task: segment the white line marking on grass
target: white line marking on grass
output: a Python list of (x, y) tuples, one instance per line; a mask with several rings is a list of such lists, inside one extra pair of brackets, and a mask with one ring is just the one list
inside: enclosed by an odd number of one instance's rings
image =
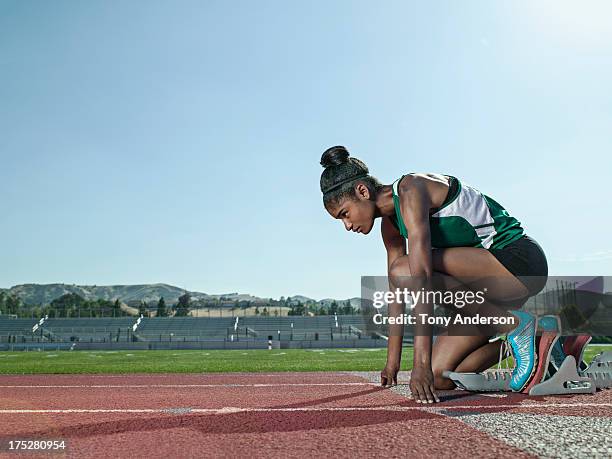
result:
[(217, 387), (221, 388), (242, 387), (268, 387), (291, 386), (379, 386), (378, 383), (345, 382), (347, 383), (257, 383), (243, 384), (239, 383), (233, 384), (147, 384), (104, 385), (0, 385), (0, 389), (5, 388), (161, 388), (165, 387), (172, 388), (208, 388)]
[[(259, 378), (276, 377), (289, 375), (292, 376), (299, 376), (303, 374), (311, 375), (316, 374), (321, 374), (321, 372), (285, 372), (281, 371), (266, 373), (256, 373), (244, 372), (220, 373), (208, 373), (204, 372), (192, 373), (140, 373), (118, 374), (81, 373), (77, 374), (2, 374), (2, 378), (15, 377), (19, 378), (30, 377), (48, 379), (49, 377), (58, 378), (72, 378), (76, 377), (95, 378), (168, 378), (200, 378), (213, 379), (216, 377), (227, 377), (228, 375), (240, 377), (251, 377), (255, 376)], [(348, 374), (351, 375), (351, 372), (333, 371), (325, 374), (336, 376), (340, 376)], [(400, 384), (408, 384), (408, 382), (403, 382)], [(14, 357), (9, 355), (8, 357)]]
[[(520, 408), (520, 406), (512, 405), (466, 405), (444, 406), (399, 406), (395, 405), (383, 407), (303, 407), (281, 408), (246, 408), (234, 407), (212, 408), (191, 408), (182, 410), (180, 414), (195, 414), (199, 413), (212, 414), (221, 414), (251, 412), (271, 413), (276, 412), (325, 412), (369, 411), (373, 412), (378, 411), (426, 411), (435, 413), (451, 409), (472, 409), (483, 410), (505, 408)], [(6, 409), (0, 410), (0, 414), (46, 414), (51, 413), (62, 414), (85, 413), (165, 413), (169, 414), (176, 413), (177, 408), (157, 408), (153, 409)], [(591, 403), (577, 403), (575, 404), (543, 404), (538, 407), (612, 407), (612, 403), (595, 404)]]

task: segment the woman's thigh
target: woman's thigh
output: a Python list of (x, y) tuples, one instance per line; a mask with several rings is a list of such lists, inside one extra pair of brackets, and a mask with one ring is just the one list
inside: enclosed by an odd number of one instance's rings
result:
[(432, 261), (434, 271), (450, 276), (473, 290), (487, 289), (487, 300), (511, 300), (524, 298), (528, 295), (528, 291), (524, 284), (510, 272), (487, 250), (481, 248), (467, 247), (452, 247), (454, 248), (436, 249), (432, 251)]
[[(454, 247), (452, 248), (436, 249), (432, 250), (432, 262), (436, 287), (449, 290), (466, 286), (473, 290), (480, 290), (487, 287), (487, 299), (492, 300), (511, 300), (524, 298), (528, 295), (528, 291), (524, 284), (510, 272), (488, 251), (482, 248), (464, 247)], [(396, 259), (390, 269), (390, 277), (394, 285), (399, 287), (411, 284), (411, 273), (408, 254)]]

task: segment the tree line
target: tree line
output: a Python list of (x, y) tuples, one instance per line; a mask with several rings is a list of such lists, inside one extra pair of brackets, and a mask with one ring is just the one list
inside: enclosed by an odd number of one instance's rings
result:
[[(0, 313), (25, 318), (48, 316), (52, 318), (109, 317), (119, 317), (133, 315), (122, 308), (120, 299), (109, 300), (103, 299), (87, 299), (75, 293), (67, 293), (53, 300), (48, 305), (36, 304), (26, 304), (19, 296), (5, 292), (0, 292)], [(256, 303), (244, 300), (230, 303), (229, 309), (233, 310), (250, 308), (255, 307), (253, 314), (263, 316), (279, 316), (279, 308), (287, 308), (287, 314), (291, 316), (348, 314), (355, 314), (359, 311), (352, 307), (349, 300), (339, 303), (333, 300), (329, 307), (312, 302), (291, 301), (291, 297), (281, 297), (280, 301), (271, 299), (266, 303)], [(204, 308), (200, 301), (193, 301), (187, 292), (179, 297), (176, 303), (168, 304), (162, 296), (152, 305), (143, 301), (133, 307), (138, 308), (138, 314), (147, 317), (155, 316), (159, 317), (182, 316), (188, 316), (190, 310)], [(211, 309), (222, 307), (228, 308), (227, 304), (216, 303)]]
[(121, 309), (121, 302), (117, 299), (114, 301), (102, 299), (88, 300), (75, 293), (69, 293), (55, 299), (46, 305), (38, 304), (27, 304), (20, 298), (16, 295), (0, 292), (0, 314), (14, 315), (21, 318), (42, 317), (46, 315), (50, 317), (70, 317), (74, 318), (79, 317), (114, 317), (129, 316), (127, 312)]

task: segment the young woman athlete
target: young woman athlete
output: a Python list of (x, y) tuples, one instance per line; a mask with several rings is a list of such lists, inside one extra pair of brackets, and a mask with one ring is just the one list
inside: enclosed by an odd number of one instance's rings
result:
[[(536, 367), (535, 339), (536, 321), (534, 316), (519, 309), (528, 298), (543, 289), (548, 272), (546, 257), (539, 245), (525, 234), (519, 222), (494, 200), (452, 176), (435, 174), (404, 174), (390, 185), (384, 185), (371, 175), (363, 162), (350, 156), (345, 147), (335, 145), (322, 154), (321, 164), (324, 168), (320, 181), (324, 205), (331, 216), (342, 221), (346, 230), (368, 235), (376, 218), (382, 218), (381, 231), (387, 254), (390, 290), (404, 287), (407, 279), (420, 279), (424, 282), (442, 281), (445, 286), (451, 280), (470, 279), (469, 288), (475, 290), (486, 285), (488, 289), (487, 304), (479, 308), (479, 313), (513, 318), (514, 324), (495, 326), (492, 334), (505, 335), (516, 363), (509, 386), (517, 392), (527, 385)], [(411, 394), (417, 402), (430, 403), (438, 400), (435, 389), (452, 389), (453, 382), (441, 376), (443, 371), (477, 372), (490, 368), (498, 357), (500, 342), (489, 342), (490, 335), (457, 336), (450, 330), (438, 336), (432, 346), (431, 328), (416, 324), (414, 341), (414, 357), (410, 383)], [(386, 367), (381, 372), (382, 386), (396, 385), (401, 358), (403, 326), (390, 326)], [(389, 315), (400, 315), (404, 305), (390, 304)], [(422, 312), (431, 313), (431, 306), (424, 305)]]

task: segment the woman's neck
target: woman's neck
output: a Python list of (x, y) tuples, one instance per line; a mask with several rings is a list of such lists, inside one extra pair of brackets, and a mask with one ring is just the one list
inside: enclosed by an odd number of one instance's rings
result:
[(375, 217), (384, 217), (394, 215), (395, 211), (394, 206), (392, 185), (384, 185), (377, 194), (375, 202), (376, 209), (375, 212)]

